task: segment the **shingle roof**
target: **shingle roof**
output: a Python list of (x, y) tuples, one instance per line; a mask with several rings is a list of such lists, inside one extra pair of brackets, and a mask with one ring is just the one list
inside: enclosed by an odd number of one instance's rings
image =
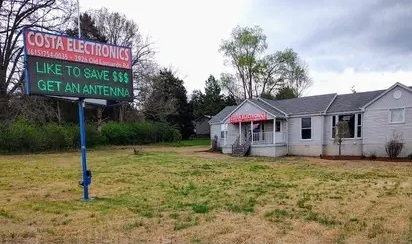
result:
[(218, 123), (220, 122), (228, 116), (237, 106), (237, 105), (233, 106), (228, 106), (226, 107), (217, 114), (214, 116), (212, 118), (209, 122), (210, 124), (214, 123)]
[[(293, 115), (314, 114), (323, 112), (327, 109), (326, 113), (334, 113), (356, 111), (360, 111), (362, 107), (387, 90), (378, 90), (374, 91), (362, 92), (338, 95), (336, 94), (329, 94), (303, 97), (281, 100), (271, 100), (262, 98), (256, 99), (251, 99), (251, 102), (278, 117), (284, 117), (283, 112), (289, 115)], [(238, 106), (230, 106), (226, 107), (209, 121), (211, 123), (219, 123), (229, 115)]]
[(313, 114), (323, 112), (332, 101), (336, 94), (327, 94), (323, 95), (311, 96), (280, 100), (276, 100), (262, 99), (263, 100), (276, 108), (277, 108), (288, 114), (294, 114), (292, 115), (303, 114)]
[(275, 117), (279, 117), (283, 118), (285, 117), (284, 114), (279, 111), (273, 107), (257, 99), (251, 99), (251, 102), (255, 104), (263, 109), (267, 111), (273, 115), (277, 116)]
[(327, 113), (344, 112), (354, 111), (358, 111), (362, 110), (360, 108), (378, 96), (386, 90), (378, 90), (376, 91), (363, 92), (355, 93), (338, 95), (331, 105), (327, 111)]

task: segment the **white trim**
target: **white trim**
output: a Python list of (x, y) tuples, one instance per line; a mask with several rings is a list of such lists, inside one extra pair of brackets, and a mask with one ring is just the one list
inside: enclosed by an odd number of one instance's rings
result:
[(250, 121), (251, 127), (250, 132), (251, 130), (251, 146), (253, 143), (253, 133), (254, 135), (253, 129), (254, 131), (253, 125), (253, 121)]
[(323, 114), (326, 114), (327, 111), (335, 100), (338, 95), (336, 92), (335, 96), (334, 96), (329, 104), (323, 112)]
[[(388, 115), (389, 119), (388, 117), (389, 121), (388, 121), (389, 123), (390, 124), (404, 124), (405, 122), (405, 109), (406, 111), (405, 107), (398, 107), (394, 108), (390, 108), (389, 111), (389, 117)], [(390, 121), (392, 120), (392, 110), (399, 110), (402, 109), (403, 111), (403, 119), (402, 121), (394, 122)]]
[(372, 104), (383, 96), (396, 87), (398, 87), (398, 86), (405, 89), (410, 92), (412, 92), (412, 89), (398, 82), (397, 82), (379, 95), (375, 98), (363, 106), (361, 108), (362, 111), (364, 111), (364, 109)]
[[(313, 130), (312, 121), (312, 117), (303, 117), (301, 118), (300, 119), (300, 140), (303, 141), (309, 141), (313, 140), (313, 136), (312, 134)], [(302, 136), (302, 130), (305, 129), (309, 129), (309, 127), (307, 128), (302, 128), (302, 119), (304, 118), (310, 118), (311, 123), (310, 130), (311, 130), (310, 137), (309, 139), (303, 139)]]
[(242, 107), (244, 103), (248, 102), (260, 109), (269, 114), (273, 116), (273, 117), (277, 116), (273, 114), (257, 105), (248, 99), (246, 99), (227, 115), (225, 118), (220, 121), (221, 123), (225, 121), (234, 113)]
[(249, 102), (257, 107), (262, 110), (266, 112), (274, 117), (276, 117), (276, 115), (271, 113), (268, 111), (264, 109), (258, 105), (249, 100)]
[(282, 113), (287, 117), (288, 115), (287, 113), (275, 107), (269, 103), (265, 101), (265, 100), (261, 98), (258, 98), (256, 99), (268, 105), (276, 110), (277, 110)]
[(340, 115), (350, 114), (359, 113), (364, 113), (364, 111), (358, 110), (356, 111), (352, 111), (336, 112), (328, 113), (324, 114), (327, 116)]
[[(359, 112), (355, 113), (350, 113), (350, 114), (355, 116), (354, 127), (354, 136), (353, 138), (349, 137), (347, 138), (343, 138), (341, 139), (348, 140), (355, 140), (355, 139), (359, 140), (363, 140), (363, 124), (364, 120), (363, 113)], [(361, 126), (360, 124), (361, 130), (361, 137), (357, 137), (357, 130), (358, 126), (357, 121), (358, 123), (358, 115), (361, 114)], [(339, 116), (342, 115), (346, 115), (346, 113), (344, 114), (340, 114), (328, 115), (331, 116), (331, 121), (333, 124), (333, 117), (335, 117), (335, 126), (339, 121)], [(335, 140), (335, 138), (333, 136), (333, 126), (331, 123), (331, 132), (329, 140)]]
[(225, 120), (229, 117), (237, 110), (248, 100), (246, 98), (243, 102), (238, 105), (237, 106), (237, 107), (230, 112), (225, 118), (220, 121), (221, 123), (225, 121), (227, 121)]
[(312, 114), (302, 114), (294, 115), (290, 115), (289, 118), (296, 118), (309, 117), (324, 116), (324, 115), (319, 113), (316, 113)]
[(273, 144), (276, 144), (276, 116), (273, 120)]

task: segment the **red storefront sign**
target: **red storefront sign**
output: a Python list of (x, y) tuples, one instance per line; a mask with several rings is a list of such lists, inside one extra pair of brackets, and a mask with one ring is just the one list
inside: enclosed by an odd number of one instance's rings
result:
[(26, 29), (24, 33), (25, 51), (27, 55), (36, 56), (47, 58), (78, 62), (108, 66), (129, 69), (132, 67), (131, 57), (131, 49), (127, 47), (117, 46), (90, 41), (83, 39), (75, 38), (59, 35)]
[(265, 113), (262, 113), (258, 114), (241, 114), (237, 115), (235, 114), (230, 116), (230, 122), (233, 123), (245, 122), (256, 121), (267, 120), (267, 114)]

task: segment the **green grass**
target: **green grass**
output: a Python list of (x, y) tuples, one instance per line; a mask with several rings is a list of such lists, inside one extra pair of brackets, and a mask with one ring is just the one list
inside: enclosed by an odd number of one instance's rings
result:
[(201, 146), (210, 146), (210, 139), (208, 138), (195, 138), (191, 139), (183, 140), (179, 142), (163, 143), (156, 144), (154, 145), (163, 146), (182, 147)]
[[(2, 243), (13, 242), (66, 243), (79, 242), (97, 242), (103, 240), (109, 242), (155, 242), (163, 238), (186, 243), (235, 242), (240, 243), (245, 242), (244, 237), (259, 238), (268, 242), (285, 239), (293, 242), (316, 239), (320, 242), (361, 242), (365, 240), (372, 242), (411, 242), (412, 190), (412, 164), (361, 161), (341, 162), (289, 157), (281, 158), (248, 157), (242, 158), (204, 152), (208, 147), (195, 146), (207, 140), (185, 142), (185, 146), (149, 146), (142, 148), (139, 154), (135, 155), (132, 147), (102, 149), (88, 152), (88, 164), (93, 173), (93, 183), (90, 188), (90, 194), (93, 200), (89, 202), (80, 201), (83, 189), (76, 184), (81, 177), (79, 152), (28, 155), (0, 156), (0, 236)], [(89, 234), (80, 238), (78, 234), (86, 228)]]

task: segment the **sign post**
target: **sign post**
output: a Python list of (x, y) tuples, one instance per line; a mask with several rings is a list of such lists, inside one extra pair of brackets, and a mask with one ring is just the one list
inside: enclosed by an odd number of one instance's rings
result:
[(79, 99), (78, 106), (79, 112), (79, 116), (80, 136), (81, 156), (82, 174), (83, 182), (82, 180), (81, 185), (83, 185), (84, 195), (84, 200), (89, 200), (88, 189), (88, 185), (92, 182), (88, 182), (92, 179), (88, 179), (87, 173), (88, 171), (87, 167), (86, 148), (86, 135), (85, 131), (84, 112), (84, 107), (85, 103), (83, 99)]
[(81, 157), (82, 173), (82, 180), (78, 183), (83, 186), (84, 192), (84, 200), (89, 200), (89, 190), (88, 188), (91, 183), (91, 171), (87, 169), (86, 150), (85, 118), (84, 114), (85, 100), (90, 99), (100, 99), (113, 102), (127, 101), (129, 102), (133, 101), (132, 63), (131, 49), (127, 47), (118, 46), (77, 38), (26, 29), (23, 30), (24, 48), (26, 67), (26, 93), (32, 95), (49, 96), (65, 98), (75, 98), (78, 102), (80, 134)]

